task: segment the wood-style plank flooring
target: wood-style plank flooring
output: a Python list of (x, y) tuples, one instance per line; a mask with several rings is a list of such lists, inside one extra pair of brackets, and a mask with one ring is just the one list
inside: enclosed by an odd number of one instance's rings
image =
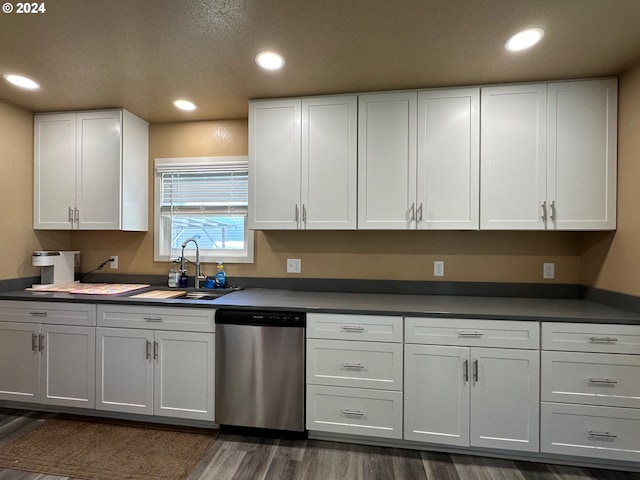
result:
[[(461, 455), (358, 445), (314, 440), (291, 440), (251, 437), (221, 433), (189, 478), (191, 480), (394, 480), (640, 480), (640, 474), (610, 470), (562, 466)], [(48, 414), (0, 408), (0, 444), (13, 438), (47, 418)], [(71, 480), (67, 477), (30, 473), (7, 469), (0, 469), (0, 480)]]

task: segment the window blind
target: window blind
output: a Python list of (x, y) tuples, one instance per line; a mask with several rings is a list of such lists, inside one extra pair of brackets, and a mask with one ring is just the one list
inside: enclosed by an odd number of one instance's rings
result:
[(202, 213), (211, 212), (229, 212), (240, 213), (246, 210), (248, 203), (248, 165), (244, 162), (229, 163), (162, 165), (156, 167), (157, 172), (161, 177), (161, 210), (166, 211), (181, 212), (198, 211)]

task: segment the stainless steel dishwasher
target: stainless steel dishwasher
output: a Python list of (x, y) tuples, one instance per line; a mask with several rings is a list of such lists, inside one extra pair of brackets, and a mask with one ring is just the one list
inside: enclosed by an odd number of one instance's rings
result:
[(305, 425), (305, 314), (294, 312), (272, 312), (218, 309), (215, 318), (216, 327), (215, 374), (216, 396), (215, 413), (216, 422), (222, 426), (250, 427), (297, 432), (304, 432)]

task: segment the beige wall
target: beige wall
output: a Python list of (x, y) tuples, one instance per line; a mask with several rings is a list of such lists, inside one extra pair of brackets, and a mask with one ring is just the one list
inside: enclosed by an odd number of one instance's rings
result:
[(70, 245), (70, 234), (66, 232), (34, 232), (33, 227), (33, 114), (29, 111), (0, 100), (0, 165), (2, 173), (0, 177), (0, 228), (2, 229), (0, 246), (2, 259), (0, 263), (0, 279), (13, 279), (39, 275), (40, 270), (31, 266), (31, 255), (34, 250), (51, 249), (68, 249)]
[(640, 176), (640, 63), (632, 69), (619, 77), (618, 156), (618, 227), (615, 234), (594, 235), (583, 240), (583, 254), (581, 258), (581, 283), (606, 290), (640, 296), (640, 190), (639, 186)]
[[(229, 276), (341, 278), (513, 282), (542, 282), (542, 262), (556, 262), (556, 283), (580, 283), (608, 290), (640, 296), (640, 190), (635, 185), (640, 177), (640, 65), (620, 77), (618, 216), (618, 230), (614, 233), (520, 232), (398, 232), (366, 231), (332, 232), (256, 232), (256, 262), (250, 265), (227, 265)], [(153, 232), (32, 232), (32, 116), (30, 112), (0, 101), (0, 158), (5, 174), (0, 179), (1, 218), (3, 247), (9, 254), (0, 265), (0, 279), (15, 278), (39, 274), (29, 263), (31, 251), (35, 249), (72, 248), (82, 250), (83, 271), (93, 268), (110, 255), (120, 256), (120, 273), (165, 275), (170, 265), (153, 261)], [(150, 165), (159, 157), (247, 155), (247, 120), (225, 121), (191, 122), (151, 125), (150, 130)], [(302, 275), (286, 274), (285, 267), (286, 258), (302, 258)], [(433, 260), (445, 260), (445, 277), (433, 278)], [(205, 274), (213, 273), (213, 265), (205, 265)], [(149, 178), (150, 200), (153, 196), (153, 181)], [(150, 226), (154, 220), (150, 211)]]

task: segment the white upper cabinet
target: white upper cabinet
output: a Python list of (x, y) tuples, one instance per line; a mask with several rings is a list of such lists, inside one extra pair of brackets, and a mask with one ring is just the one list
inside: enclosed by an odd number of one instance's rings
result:
[(479, 176), (480, 94), (478, 88), (464, 89), (433, 90), (418, 92), (417, 204), (416, 221), (418, 229), (479, 229)]
[(143, 231), (148, 230), (148, 124), (125, 110), (98, 111), (35, 115), (34, 123), (34, 229), (126, 230)]
[(399, 92), (395, 93), (368, 94), (359, 96), (358, 141), (358, 229), (404, 229), (415, 228), (416, 206), (417, 92)]
[(300, 160), (301, 142), (300, 120), (301, 116), (301, 103), (299, 99), (250, 102), (249, 107), (249, 229), (297, 229), (299, 221), (300, 184), (301, 166)]
[(551, 207), (548, 227), (560, 230), (603, 230), (616, 229), (617, 132), (617, 79), (600, 79), (583, 81), (551, 83), (548, 87), (548, 141), (547, 145), (548, 171), (547, 200)]
[(357, 101), (355, 95), (296, 99), (252, 101), (249, 107), (249, 191), (250, 199), (249, 227), (253, 229), (356, 229)]
[(508, 230), (527, 229), (532, 230), (545, 228), (542, 205), (546, 200), (546, 84), (487, 87), (482, 89), (481, 136), (481, 229), (501, 229)]
[(478, 229), (479, 210), (479, 88), (470, 88), (359, 95), (359, 229)]
[(481, 186), (481, 229), (607, 230), (616, 228), (617, 79), (600, 79), (542, 84), (488, 87), (482, 89)]

